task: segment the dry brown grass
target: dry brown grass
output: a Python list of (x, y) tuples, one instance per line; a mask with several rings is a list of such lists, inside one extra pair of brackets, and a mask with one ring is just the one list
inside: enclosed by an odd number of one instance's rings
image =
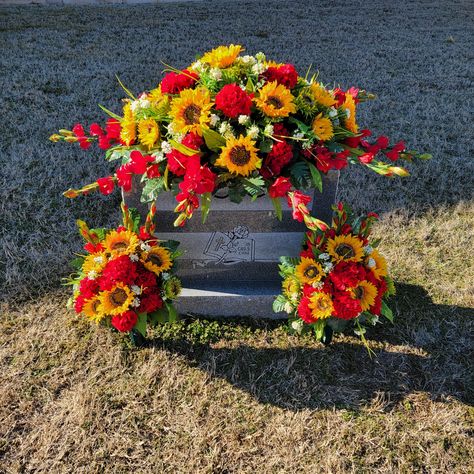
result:
[[(474, 222), (472, 139), (469, 99), (472, 95), (471, 30), (469, 2), (408, 3), (355, 2), (350, 13), (343, 3), (322, 4), (308, 0), (297, 2), (242, 2), (127, 8), (92, 8), (0, 9), (2, 110), (0, 154), (0, 283), (3, 296), (0, 319), (0, 472), (108, 472), (193, 473), (298, 472), (474, 473), (474, 391), (473, 366), (474, 308), (472, 247)], [(132, 350), (121, 336), (84, 324), (64, 308), (68, 292), (58, 288), (59, 279), (67, 273), (66, 262), (79, 245), (73, 221), (80, 217), (99, 225), (113, 224), (117, 201), (97, 197), (69, 203), (59, 195), (64, 189), (107, 173), (107, 165), (93, 154), (47, 144), (47, 135), (75, 120), (92, 121), (102, 117), (92, 109), (99, 100), (114, 110), (121, 93), (115, 85), (115, 72), (136, 90), (150, 87), (161, 75), (158, 59), (183, 67), (196, 53), (220, 43), (241, 42), (243, 37), (249, 51), (265, 50), (279, 61), (293, 58), (301, 70), (316, 59), (325, 81), (340, 80), (344, 85), (359, 84), (380, 95), (380, 101), (366, 106), (360, 120), (435, 155), (431, 163), (413, 169), (413, 179), (390, 181), (357, 172), (343, 174), (340, 195), (358, 210), (377, 210), (383, 214), (377, 229), (397, 283), (399, 293), (393, 302), (397, 324), (374, 328), (366, 335), (377, 356), (371, 360), (359, 339), (345, 334), (327, 348), (308, 339), (289, 337), (279, 323), (189, 321), (156, 331), (149, 347)], [(260, 18), (265, 4), (265, 20), (257, 32), (254, 18)]]

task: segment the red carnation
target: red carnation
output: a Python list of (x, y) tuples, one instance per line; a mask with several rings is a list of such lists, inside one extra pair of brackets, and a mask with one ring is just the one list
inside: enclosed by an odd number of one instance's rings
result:
[(281, 139), (283, 137), (289, 137), (290, 135), (288, 131), (282, 123), (275, 123), (273, 126), (273, 136), (274, 136)]
[(128, 255), (123, 255), (113, 259), (108, 262), (102, 272), (100, 280), (100, 286), (101, 290), (110, 290), (116, 283), (121, 282), (127, 285), (133, 285), (138, 276), (137, 268), (137, 264), (131, 261)]
[(338, 318), (347, 320), (352, 319), (356, 317), (360, 314), (361, 310), (360, 302), (357, 300), (352, 298), (351, 294), (346, 291), (341, 292), (335, 292), (333, 299), (334, 312), (334, 316)]
[(156, 286), (157, 282), (156, 275), (141, 265), (139, 265), (138, 274), (137, 278), (135, 280), (135, 285), (139, 286), (145, 290), (148, 288)]
[(150, 313), (155, 311), (163, 306), (163, 301), (159, 295), (159, 291), (158, 287), (151, 288), (153, 291), (148, 294), (144, 294), (140, 299), (141, 303), (138, 310), (141, 313)]
[(97, 183), (99, 186), (99, 191), (104, 195), (108, 195), (112, 193), (114, 188), (114, 182), (113, 178), (111, 176), (97, 179)]
[(77, 314), (81, 313), (86, 299), (81, 293), (76, 299), (74, 303), (74, 309)]
[(222, 111), (227, 117), (236, 118), (240, 115), (249, 115), (251, 111), (252, 103), (251, 97), (236, 84), (226, 84), (215, 97), (215, 103), (216, 109)]
[(169, 94), (179, 94), (183, 90), (192, 87), (196, 82), (198, 78), (197, 74), (196, 74), (186, 69), (179, 73), (171, 72), (165, 75), (161, 83), (161, 92)]
[(96, 296), (99, 290), (99, 282), (95, 279), (83, 278), (80, 283), (79, 288), (80, 293), (86, 300)]
[(133, 311), (130, 310), (118, 315), (112, 317), (111, 322), (112, 326), (121, 332), (129, 332), (135, 325), (138, 319), (137, 314)]
[(202, 137), (201, 137), (197, 134), (193, 132), (189, 132), (182, 140), (182, 144), (189, 148), (197, 150), (203, 145), (204, 141)]
[(269, 83), (275, 81), (279, 84), (283, 85), (290, 89), (294, 88), (297, 84), (298, 76), (297, 72), (295, 68), (292, 64), (284, 64), (277, 67), (269, 67), (263, 75)]
[(310, 300), (309, 298), (305, 296), (301, 300), (297, 308), (297, 312), (301, 319), (307, 323), (310, 324), (315, 322), (316, 318), (313, 317), (312, 312), (309, 306)]
[(293, 156), (293, 150), (291, 146), (284, 141), (274, 143), (271, 151), (267, 155), (264, 161), (263, 166), (261, 170), (261, 174), (266, 178), (270, 178), (272, 176), (278, 176), (283, 168), (292, 160)]
[(364, 279), (364, 269), (356, 263), (352, 262), (341, 261), (335, 265), (333, 269), (329, 275), (329, 277), (337, 290), (343, 291), (349, 288), (355, 287), (360, 280)]
[(276, 198), (285, 196), (290, 190), (291, 188), (291, 183), (289, 179), (284, 177), (280, 177), (275, 180), (275, 182), (270, 186), (269, 190), (269, 194), (271, 198)]

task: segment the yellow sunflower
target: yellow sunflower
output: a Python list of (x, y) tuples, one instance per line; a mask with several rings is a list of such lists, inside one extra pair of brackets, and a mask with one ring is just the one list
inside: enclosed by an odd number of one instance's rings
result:
[(136, 137), (136, 125), (134, 116), (133, 112), (131, 108), (131, 104), (128, 102), (123, 109), (124, 116), (121, 122), (121, 131), (120, 136), (121, 140), (125, 143), (125, 145), (129, 146), (135, 141)]
[(268, 60), (270, 61), (265, 61), (264, 64), (267, 68), (273, 67), (278, 68), (284, 65), (284, 63), (278, 63), (272, 60)]
[(255, 98), (254, 100), (258, 108), (267, 116), (276, 118), (281, 117), (286, 117), (291, 113), (296, 113), (296, 107), (294, 103), (294, 98), (289, 89), (275, 81), (266, 84), (259, 90), (259, 97)]
[(327, 246), (327, 251), (336, 262), (344, 261), (349, 262), (360, 262), (363, 257), (363, 244), (360, 239), (349, 234), (350, 235), (341, 235), (337, 236), (333, 239), (328, 239)]
[(242, 46), (232, 44), (228, 46), (220, 46), (206, 53), (201, 57), (200, 61), (208, 64), (212, 67), (217, 68), (226, 68), (234, 63), (235, 60), (239, 55), (243, 49)]
[(383, 277), (387, 276), (388, 272), (387, 265), (385, 258), (375, 249), (374, 249), (369, 256), (367, 256), (365, 260), (365, 264), (371, 269), (377, 279), (381, 279)]
[(147, 97), (151, 104), (157, 104), (161, 102), (165, 97), (161, 90), (161, 86), (158, 86), (158, 87), (154, 89), (149, 92)]
[(331, 139), (334, 135), (332, 123), (330, 119), (322, 116), (321, 112), (314, 120), (312, 124), (312, 128), (314, 133), (320, 141), (327, 141)]
[(377, 293), (377, 289), (371, 282), (364, 280), (358, 282), (356, 287), (351, 289), (351, 293), (354, 299), (359, 300), (361, 307), (362, 311), (366, 311), (374, 304)]
[(202, 88), (196, 89), (186, 89), (180, 92), (179, 96), (174, 99), (171, 104), (170, 116), (173, 121), (173, 128), (176, 133), (181, 133), (194, 132), (202, 136), (202, 126), (207, 125), (210, 121), (210, 111), (212, 106), (209, 91)]
[(282, 285), (283, 292), (288, 298), (292, 299), (294, 294), (298, 294), (298, 293), (300, 289), (300, 285), (298, 281), (295, 277), (291, 276), (288, 276), (283, 280)]
[(303, 284), (312, 284), (320, 281), (324, 273), (322, 266), (318, 262), (313, 259), (305, 257), (302, 257), (300, 263), (296, 266), (295, 273), (299, 281)]
[(128, 230), (119, 232), (115, 231), (108, 233), (103, 243), (106, 252), (113, 256), (128, 255), (134, 253), (139, 243), (139, 240), (136, 234)]
[(88, 318), (93, 321), (97, 323), (101, 321), (106, 315), (101, 309), (101, 302), (99, 296), (96, 296), (86, 301), (82, 309), (82, 313)]
[(134, 294), (124, 283), (118, 283), (109, 291), (102, 291), (99, 296), (100, 303), (98, 311), (111, 316), (122, 314), (128, 310), (134, 299)]
[(232, 173), (244, 176), (248, 176), (253, 170), (260, 168), (261, 164), (261, 159), (258, 158), (257, 153), (258, 150), (255, 146), (255, 142), (249, 136), (245, 137), (241, 134), (239, 138), (231, 138), (227, 140), (226, 144), (223, 148), (219, 157), (215, 162), (216, 166), (226, 168)]
[(169, 251), (166, 249), (157, 245), (153, 247), (148, 251), (141, 254), (141, 259), (145, 267), (157, 275), (170, 269), (172, 265), (172, 263)]
[(316, 292), (311, 295), (310, 300), (309, 306), (312, 311), (312, 316), (316, 319), (323, 319), (331, 317), (334, 309), (331, 297), (327, 294), (322, 292)]
[(349, 117), (344, 119), (344, 124), (347, 129), (357, 134), (358, 130), (358, 126), (356, 123), (356, 106), (355, 101), (352, 95), (346, 92), (346, 97), (344, 102), (341, 107), (349, 111)]
[(101, 252), (103, 253), (98, 253), (87, 255), (84, 260), (82, 268), (83, 272), (87, 275), (91, 272), (96, 272), (98, 275), (102, 271), (106, 264), (107, 260), (105, 253)]
[(158, 140), (160, 136), (159, 128), (157, 123), (153, 118), (141, 120), (138, 124), (138, 131), (140, 142), (150, 150)]
[(310, 87), (311, 92), (314, 99), (317, 103), (322, 105), (325, 107), (330, 107), (335, 105), (336, 101), (332, 93), (325, 88), (322, 84), (318, 83), (313, 83)]

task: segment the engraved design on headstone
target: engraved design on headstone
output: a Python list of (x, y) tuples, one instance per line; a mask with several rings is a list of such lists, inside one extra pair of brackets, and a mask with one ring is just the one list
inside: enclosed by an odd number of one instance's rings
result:
[(205, 267), (209, 265), (232, 265), (244, 262), (251, 262), (255, 261), (255, 240), (250, 237), (249, 227), (241, 225), (234, 227), (233, 231), (223, 232), (213, 232), (210, 237), (202, 254), (212, 258), (193, 261), (193, 267)]

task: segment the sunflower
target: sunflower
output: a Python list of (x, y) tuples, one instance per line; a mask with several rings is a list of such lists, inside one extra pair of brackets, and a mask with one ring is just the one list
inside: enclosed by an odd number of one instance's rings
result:
[(296, 107), (293, 102), (294, 98), (289, 89), (275, 81), (266, 84), (259, 90), (259, 97), (254, 99), (257, 106), (265, 115), (276, 118), (281, 117), (286, 117), (291, 113), (296, 113)]
[(315, 101), (325, 107), (330, 107), (335, 105), (336, 101), (332, 93), (325, 88), (322, 84), (318, 83), (314, 83), (310, 85), (310, 90)]
[(173, 129), (178, 133), (194, 132), (202, 136), (202, 126), (207, 125), (210, 121), (210, 110), (212, 106), (209, 91), (202, 88), (196, 89), (185, 89), (180, 92), (179, 96), (172, 101), (171, 106), (170, 115), (173, 121)]
[(282, 285), (283, 292), (288, 298), (292, 299), (294, 294), (298, 294), (298, 293), (300, 289), (300, 285), (297, 279), (293, 276), (288, 276), (283, 280)]
[(82, 309), (82, 313), (91, 320), (98, 323), (107, 315), (101, 310), (101, 302), (99, 296), (94, 296), (94, 297), (86, 301)]
[(172, 277), (164, 283), (164, 291), (166, 298), (171, 299), (175, 299), (181, 293), (182, 287), (180, 279), (176, 277)]
[(138, 247), (139, 240), (135, 233), (128, 230), (126, 230), (119, 232), (115, 231), (108, 233), (103, 243), (106, 252), (112, 255), (112, 256), (129, 255), (135, 252), (137, 245)]
[(363, 257), (363, 245), (360, 239), (349, 234), (350, 235), (341, 235), (337, 236), (333, 239), (328, 239), (327, 246), (327, 251), (336, 262), (344, 261), (349, 262), (360, 262)]
[(302, 257), (300, 263), (296, 266), (295, 273), (299, 281), (303, 284), (312, 284), (320, 281), (324, 273), (322, 266), (312, 258)]
[(311, 295), (310, 300), (309, 306), (312, 311), (312, 316), (316, 319), (323, 319), (328, 318), (332, 315), (333, 309), (333, 305), (332, 300), (329, 294), (321, 292), (316, 292)]
[(148, 93), (148, 97), (147, 97), (151, 104), (155, 105), (156, 104), (160, 103), (166, 96), (162, 93), (161, 88), (161, 86), (158, 86), (158, 87), (152, 90)]
[(361, 307), (362, 311), (366, 311), (374, 304), (377, 293), (377, 288), (370, 282), (366, 280), (361, 280), (363, 281), (359, 281), (356, 287), (351, 289), (351, 293), (354, 299), (359, 300)]
[(155, 120), (150, 118), (151, 119), (147, 119), (141, 120), (138, 124), (138, 131), (140, 142), (150, 150), (159, 138), (160, 134), (158, 125)]
[(341, 107), (349, 111), (349, 117), (344, 119), (344, 124), (347, 129), (357, 134), (358, 130), (358, 126), (356, 123), (356, 106), (355, 101), (352, 95), (346, 92), (346, 97), (344, 102)]
[(388, 272), (387, 265), (385, 258), (375, 249), (374, 249), (369, 256), (367, 256), (365, 260), (365, 264), (371, 269), (377, 279), (387, 276)]
[(164, 248), (157, 245), (153, 247), (148, 251), (142, 253), (141, 258), (142, 262), (147, 269), (157, 275), (161, 273), (170, 269), (172, 265), (170, 254), (168, 250)]
[(257, 153), (258, 149), (255, 146), (255, 142), (249, 136), (245, 137), (241, 134), (238, 138), (229, 138), (223, 148), (219, 157), (215, 162), (216, 166), (227, 168), (230, 172), (238, 175), (247, 176), (254, 170), (260, 168), (261, 164), (261, 159), (258, 158)]
[(314, 120), (312, 124), (312, 128), (314, 133), (320, 141), (327, 141), (331, 139), (334, 135), (332, 123), (330, 119), (322, 116), (321, 112)]
[(128, 310), (134, 299), (134, 294), (124, 283), (118, 283), (109, 291), (102, 291), (99, 296), (100, 302), (99, 311), (112, 316), (122, 314)]
[(121, 127), (120, 137), (122, 141), (123, 141), (125, 145), (129, 146), (135, 141), (136, 137), (136, 127), (135, 120), (133, 112), (131, 108), (131, 104), (128, 102), (123, 109), (124, 116), (120, 123)]
[(226, 68), (234, 63), (235, 60), (240, 53), (243, 50), (242, 46), (232, 44), (228, 46), (220, 46), (206, 53), (201, 57), (200, 61), (208, 64), (212, 67), (217, 68)]
[(103, 253), (98, 253), (87, 255), (84, 260), (82, 267), (83, 272), (87, 275), (91, 272), (98, 274), (102, 271), (106, 264), (107, 260), (105, 253), (101, 252)]

